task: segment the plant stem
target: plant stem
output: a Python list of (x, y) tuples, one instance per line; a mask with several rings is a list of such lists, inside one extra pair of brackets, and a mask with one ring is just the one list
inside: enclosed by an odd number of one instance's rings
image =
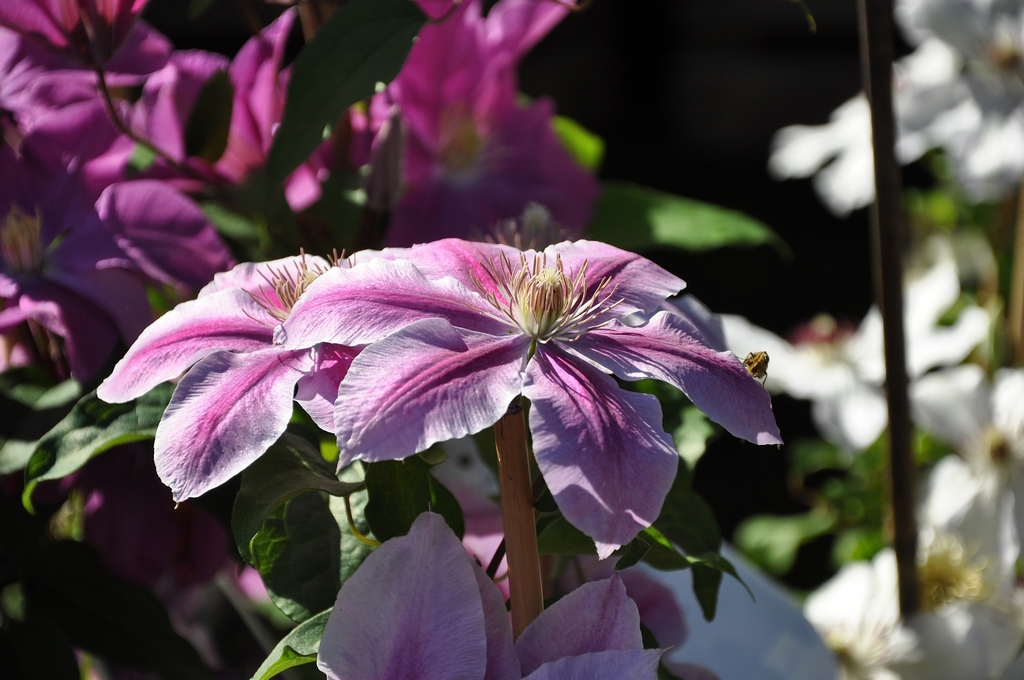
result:
[(522, 632), (543, 610), (543, 592), (537, 541), (529, 454), (527, 446), (525, 420), (523, 410), (517, 399), (509, 407), (508, 411), (494, 426), (498, 462), (502, 512), (508, 567), (513, 636), (517, 639)]
[(1008, 327), (1011, 348), (1012, 366), (1020, 366), (1024, 360), (1024, 179), (1018, 192), (1017, 209), (1013, 249), (1011, 285), (1009, 298)]
[(876, 299), (882, 312), (886, 371), (886, 390), (889, 420), (890, 478), (891, 503), (898, 574), (900, 611), (905, 618), (919, 611), (919, 591), (916, 559), (917, 543), (915, 476), (916, 471), (912, 451), (904, 331), (902, 285), (902, 262), (904, 242), (904, 225), (901, 178), (895, 155), (895, 130), (892, 95), (893, 49), (893, 0), (859, 0), (858, 8), (863, 79), (871, 108), (876, 196), (871, 212), (873, 264)]

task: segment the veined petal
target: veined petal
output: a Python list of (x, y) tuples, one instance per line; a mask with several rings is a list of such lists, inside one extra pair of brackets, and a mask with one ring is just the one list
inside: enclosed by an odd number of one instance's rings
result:
[(295, 305), (284, 327), (284, 347), (291, 349), (310, 347), (322, 341), (349, 346), (372, 342), (416, 321), (429, 318), (442, 318), (461, 328), (497, 334), (507, 333), (510, 327), (488, 315), (490, 306), (483, 298), (452, 279), (428, 281), (411, 262), (377, 259), (350, 269), (333, 268), (313, 282)]
[(506, 411), (511, 400), (521, 393), (523, 365), (531, 339), (521, 335), (498, 337), (458, 330), (441, 319), (427, 319), (413, 324), (368, 347), (354, 359), (339, 389), (335, 418), (342, 465), (357, 459), (372, 461), (404, 458), (439, 442), (475, 433), (496, 422)]
[(504, 299), (498, 282), (494, 276), (494, 270), (503, 255), (514, 263), (518, 263), (520, 251), (514, 247), (503, 245), (461, 240), (456, 238), (449, 238), (414, 246), (408, 250), (408, 257), (428, 279), (435, 280), (450, 276), (454, 278), (472, 291), (481, 288), (485, 294), (493, 294), (500, 301)]
[(626, 651), (607, 651), (585, 654), (581, 656), (564, 658), (544, 665), (523, 680), (653, 680), (657, 675), (657, 669), (663, 651), (638, 649)]
[(584, 584), (541, 613), (521, 634), (515, 645), (523, 673), (532, 673), (544, 664), (563, 658), (601, 651), (643, 649), (643, 643), (640, 630), (640, 618), (636, 604), (627, 596), (625, 587), (618, 575), (613, 575), (610, 579)]
[(308, 351), (286, 352), (275, 348), (240, 354), (221, 351), (209, 355), (192, 368), (180, 381), (158, 427), (154, 444), (156, 469), (161, 480), (172, 489), (174, 500), (179, 501), (199, 495), (223, 483), (259, 458), (283, 433), (292, 415), (292, 399), (295, 383), (311, 365)]
[(684, 281), (642, 256), (596, 241), (579, 240), (574, 242), (565, 242), (550, 246), (543, 251), (551, 257), (560, 256), (567, 274), (575, 275), (583, 263), (587, 261), (587, 297), (592, 296), (604, 278), (611, 279), (607, 291), (612, 291), (611, 300), (622, 300), (615, 308), (615, 316), (620, 317), (635, 311), (652, 312), (667, 298), (680, 292), (686, 285)]
[(426, 512), (417, 518), (407, 535), (389, 540), (371, 554), (343, 586), (328, 621), (319, 649), (317, 665), (331, 680), (390, 680), (400, 678), (423, 680), (482, 680), (487, 666), (487, 644), (484, 615), (477, 582), (469, 559), (458, 540), (439, 515)]
[(276, 322), (248, 293), (237, 289), (230, 289), (179, 305), (146, 328), (96, 392), (100, 398), (113, 403), (125, 402), (140, 396), (162, 382), (174, 379), (203, 357), (217, 350), (251, 351), (271, 347), (273, 326)]
[(478, 587), (483, 608), (485, 630), (487, 641), (487, 669), (483, 680), (521, 680), (522, 674), (520, 667), (520, 662), (515, 650), (511, 628), (509, 624), (509, 615), (504, 604), (504, 596), (479, 565), (470, 561)]
[(661, 428), (662, 412), (656, 397), (624, 391), (609, 377), (584, 361), (569, 356), (555, 344), (540, 345), (528, 368), (523, 393), (531, 401), (530, 424), (537, 463), (565, 519), (594, 539), (602, 560), (656, 519), (675, 476), (679, 457), (671, 439)]
[(334, 414), (339, 384), (344, 378), (353, 359), (360, 350), (337, 345), (324, 344), (312, 350), (315, 354), (311, 371), (298, 380), (295, 399), (320, 428), (328, 432), (334, 432)]
[(612, 371), (621, 379), (634, 380), (650, 377), (667, 382), (682, 390), (697, 407), (735, 436), (760, 444), (778, 444), (782, 443), (772, 410), (770, 396), (731, 353), (714, 351), (701, 343), (688, 332), (685, 324), (672, 314), (660, 311), (646, 325), (633, 328), (617, 323), (589, 332), (571, 344), (571, 348), (583, 356)]

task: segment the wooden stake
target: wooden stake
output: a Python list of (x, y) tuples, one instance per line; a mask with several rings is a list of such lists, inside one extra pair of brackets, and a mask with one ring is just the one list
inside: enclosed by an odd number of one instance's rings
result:
[(895, 131), (892, 96), (893, 50), (893, 0), (858, 0), (862, 74), (871, 109), (876, 197), (871, 213), (874, 286), (883, 321), (889, 430), (891, 504), (899, 583), (899, 600), (902, 617), (908, 617), (919, 610), (919, 591), (916, 558), (917, 542), (915, 478), (916, 470), (912, 451), (904, 329), (902, 260), (904, 249), (904, 223), (901, 176), (895, 157)]
[(523, 410), (517, 399), (510, 406), (507, 412), (494, 426), (498, 462), (502, 512), (508, 567), (512, 624), (514, 640), (543, 610), (543, 592), (537, 541), (529, 453), (527, 448), (526, 427)]

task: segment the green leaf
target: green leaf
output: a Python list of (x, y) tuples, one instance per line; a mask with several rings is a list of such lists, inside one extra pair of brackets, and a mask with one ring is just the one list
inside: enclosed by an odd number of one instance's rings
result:
[(176, 633), (172, 627), (163, 604), (146, 589), (120, 581), (107, 572), (90, 546), (72, 541), (50, 541), (39, 546), (26, 573), (24, 584), (28, 606), (56, 623), (73, 646), (83, 648), (115, 663), (144, 671), (156, 672), (165, 680), (206, 680), (212, 677), (193, 647)]
[(190, 20), (193, 20), (197, 18), (203, 13), (213, 4), (214, 0), (191, 0), (188, 7), (187, 15)]
[(185, 151), (188, 156), (200, 158), (210, 163), (214, 163), (221, 158), (227, 146), (233, 107), (234, 87), (226, 70), (217, 70), (203, 85), (189, 114), (184, 133)]
[(366, 508), (366, 518), (376, 538), (381, 541), (407, 534), (413, 523), (421, 513), (431, 510), (442, 515), (452, 530), (460, 537), (464, 526), (461, 509), (451, 493), (429, 475), (430, 465), (419, 456), (413, 456), (402, 460), (367, 463), (365, 481), (369, 498)]
[(593, 172), (597, 172), (604, 157), (605, 147), (603, 139), (591, 132), (575, 121), (569, 118), (561, 116), (555, 116), (552, 120), (552, 128), (563, 145), (581, 166)]
[(648, 543), (638, 536), (625, 546), (621, 556), (615, 566), (615, 570), (620, 570), (628, 568), (638, 563), (646, 554), (651, 547)]
[(0, 393), (17, 402), (36, 410), (43, 410), (63, 406), (77, 400), (82, 395), (82, 385), (75, 380), (69, 379), (57, 384), (36, 367), (27, 366), (6, 371), (0, 374)]
[(649, 546), (647, 553), (643, 556), (642, 560), (656, 569), (664, 571), (686, 570), (692, 566), (690, 561), (663, 535), (653, 527), (648, 527), (639, 534)]
[(144, 144), (136, 143), (133, 148), (127, 164), (127, 174), (130, 178), (149, 169), (158, 158), (156, 151), (150, 147)]
[(32, 512), (31, 495), (36, 485), (43, 481), (62, 478), (78, 470), (92, 458), (117, 445), (154, 438), (157, 427), (173, 391), (173, 385), (163, 384), (134, 401), (118, 404), (109, 404), (99, 399), (93, 391), (77, 402), (69, 414), (39, 441), (25, 469), (25, 488), (22, 498), (25, 508)]
[(345, 496), (363, 488), (363, 484), (338, 481), (331, 467), (307, 440), (294, 434), (286, 432), (267, 452), (242, 473), (240, 488), (236, 496), (232, 513), (232, 532), (241, 556), (252, 565), (253, 559), (249, 544), (263, 526), (264, 521), (274, 509), (291, 498), (308, 491), (322, 491), (335, 496)]
[(715, 431), (706, 415), (695, 406), (689, 405), (684, 408), (681, 413), (681, 424), (673, 432), (674, 443), (679, 454), (689, 466), (693, 467), (704, 453), (706, 449), (707, 442)]
[(603, 187), (593, 219), (586, 232), (588, 238), (603, 241), (624, 249), (638, 252), (658, 247), (670, 246), (698, 252), (729, 246), (750, 247), (765, 244), (773, 245), (784, 257), (791, 257), (788, 246), (769, 228), (758, 220), (733, 210), (624, 182), (606, 182)]
[(300, 624), (286, 635), (275, 647), (253, 676), (251, 680), (268, 680), (286, 669), (301, 665), (315, 662), (319, 647), (331, 610), (329, 609), (314, 616)]
[(736, 545), (754, 562), (772, 574), (783, 575), (791, 569), (795, 561), (797, 552), (801, 545), (831, 530), (835, 525), (835, 517), (829, 513), (812, 510), (804, 514), (786, 516), (758, 515), (746, 519), (736, 530), (734, 537)]
[(540, 553), (553, 555), (570, 556), (585, 554), (596, 554), (596, 548), (593, 540), (567, 521), (564, 517), (558, 516), (549, 521), (540, 531), (538, 535), (538, 548)]
[(302, 163), (323, 140), (322, 130), (333, 124), (348, 107), (374, 93), (378, 83), (387, 83), (397, 75), (412, 46), (413, 40), (427, 18), (410, 0), (355, 0), (338, 9), (305, 47), (293, 65), (282, 122), (276, 133), (266, 166), (273, 183), (281, 183), (288, 174)]
[(31, 457), (35, 449), (37, 442), (31, 442), (13, 439), (4, 441), (0, 447), (0, 475), (9, 474), (24, 469)]
[(201, 209), (206, 217), (219, 233), (231, 239), (250, 246), (257, 246), (261, 241), (260, 227), (253, 220), (246, 216), (232, 210), (223, 204), (215, 201), (205, 201), (200, 204)]
[(341, 529), (331, 510), (326, 495), (316, 492), (301, 494), (287, 501), (272, 512), (249, 544), (254, 566), (259, 572), (271, 598), (281, 611), (294, 620), (301, 622), (332, 605), (341, 586), (339, 565), (341, 560)]

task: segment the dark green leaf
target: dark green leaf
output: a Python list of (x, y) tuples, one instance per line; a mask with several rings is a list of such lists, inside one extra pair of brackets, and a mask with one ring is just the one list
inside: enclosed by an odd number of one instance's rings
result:
[(690, 561), (665, 537), (654, 527), (648, 527), (640, 534), (649, 546), (647, 553), (643, 556), (642, 560), (656, 569), (666, 571), (685, 570), (691, 567)]
[(23, 495), (23, 503), (31, 512), (31, 495), (38, 482), (65, 477), (81, 468), (93, 457), (117, 445), (153, 438), (158, 424), (171, 397), (173, 386), (164, 383), (135, 401), (118, 404), (109, 404), (101, 400), (92, 392), (80, 399), (68, 415), (40, 440), (26, 467), (25, 474), (26, 485)]
[(274, 139), (267, 165), (272, 182), (278, 183), (303, 162), (322, 141), (325, 128), (332, 125), (349, 106), (373, 94), (378, 83), (387, 83), (397, 75), (411, 48), (414, 38), (426, 20), (425, 15), (410, 0), (354, 0), (337, 10), (305, 47), (293, 65), (283, 119)]
[(189, 19), (195, 19), (201, 15), (204, 12), (213, 4), (214, 0), (190, 0), (190, 1), (187, 13)]
[(28, 606), (55, 622), (75, 647), (81, 647), (115, 663), (146, 671), (156, 672), (165, 680), (205, 680), (211, 677), (196, 651), (172, 629), (164, 606), (146, 589), (119, 581), (105, 570), (92, 548), (85, 544), (68, 541), (51, 541), (40, 546), (34, 556), (24, 582)]
[(310, 443), (297, 435), (285, 433), (264, 455), (242, 473), (240, 490), (236, 496), (232, 514), (232, 531), (239, 551), (243, 558), (251, 564), (253, 560), (250, 548), (250, 543), (262, 527), (265, 519), (272, 511), (287, 500), (307, 491), (323, 491), (335, 496), (344, 496), (362, 488), (362, 484), (338, 481), (331, 467)]
[(369, 498), (366, 508), (366, 518), (376, 538), (381, 541), (407, 534), (413, 523), (421, 513), (431, 510), (442, 515), (451, 529), (459, 535), (464, 526), (461, 510), (451, 493), (429, 475), (430, 465), (419, 456), (413, 456), (403, 460), (378, 462), (366, 465), (365, 482)]
[(340, 574), (342, 530), (331, 511), (327, 496), (318, 492), (301, 494), (285, 502), (267, 517), (260, 530), (250, 542), (253, 564), (260, 574), (271, 598), (281, 611), (294, 620), (301, 622), (332, 605), (341, 586)]
[(185, 151), (188, 156), (197, 157), (214, 164), (223, 154), (227, 146), (232, 115), (234, 88), (226, 71), (218, 70), (204, 84), (198, 94), (187, 121), (184, 133)]
[(780, 575), (787, 573), (795, 561), (797, 552), (801, 545), (831, 530), (835, 525), (835, 516), (828, 513), (813, 510), (804, 514), (785, 516), (759, 515), (748, 518), (738, 527), (734, 535), (736, 544), (750, 559), (770, 573)]
[(6, 625), (0, 635), (0, 658), (6, 677), (19, 680), (80, 680), (80, 673), (73, 648), (60, 628), (49, 619), (35, 612), (31, 612), (24, 622)]
[(268, 680), (286, 669), (301, 665), (315, 662), (319, 647), (331, 610), (326, 610), (301, 623), (284, 637), (275, 647), (253, 676), (252, 680)]
[(622, 554), (615, 566), (615, 570), (620, 570), (628, 568), (638, 563), (646, 554), (651, 547), (648, 543), (638, 536), (625, 546)]
[(596, 548), (593, 540), (567, 521), (564, 517), (558, 516), (547, 523), (540, 531), (538, 535), (538, 549), (541, 554), (548, 554), (566, 556), (586, 554), (596, 554)]
[(552, 126), (560, 141), (580, 165), (593, 172), (599, 169), (604, 156), (605, 146), (603, 140), (572, 119), (561, 116), (555, 116), (552, 120)]
[(25, 366), (0, 373), (0, 393), (17, 402), (37, 410), (47, 409), (66, 405), (79, 398), (82, 393), (81, 384), (71, 378), (57, 384), (36, 367)]
[(768, 244), (773, 246), (786, 257), (790, 256), (788, 246), (770, 229), (760, 221), (736, 211), (628, 183), (610, 182), (604, 184), (598, 203), (594, 219), (587, 229), (587, 236), (625, 249), (639, 252), (657, 247), (671, 246), (698, 252), (729, 246), (742, 246), (746, 247)]

